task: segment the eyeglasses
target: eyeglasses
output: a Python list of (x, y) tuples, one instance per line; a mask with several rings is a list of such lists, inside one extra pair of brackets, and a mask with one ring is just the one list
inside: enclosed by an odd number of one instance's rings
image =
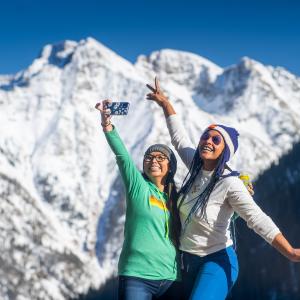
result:
[(205, 141), (209, 140), (210, 136), (212, 140), (212, 141), (215, 145), (219, 145), (221, 143), (222, 139), (223, 138), (219, 135), (216, 135), (212, 136), (208, 133), (210, 132), (207, 132), (203, 133), (203, 134), (200, 139), (201, 141)]
[(155, 158), (157, 162), (161, 162), (169, 158), (165, 157), (167, 156), (161, 155), (155, 155), (157, 156), (151, 155), (145, 155), (144, 157), (144, 161), (146, 162), (150, 162)]

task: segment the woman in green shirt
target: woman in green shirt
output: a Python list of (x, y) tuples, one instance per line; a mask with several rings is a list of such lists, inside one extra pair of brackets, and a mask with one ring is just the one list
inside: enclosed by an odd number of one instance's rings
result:
[(176, 172), (177, 162), (174, 154), (168, 146), (160, 144), (151, 145), (144, 154), (143, 165), (143, 174), (138, 170), (111, 121), (110, 111), (105, 108), (109, 100), (105, 100), (95, 105), (101, 114), (101, 124), (107, 141), (116, 157), (117, 163), (125, 186), (126, 196), (126, 215), (124, 233), (124, 241), (118, 265), (119, 285), (119, 299), (132, 300), (146, 300), (162, 296), (178, 277), (177, 253), (176, 246), (177, 240), (176, 225), (179, 219), (176, 205), (172, 205), (172, 200), (176, 200), (176, 190), (174, 182), (174, 176)]

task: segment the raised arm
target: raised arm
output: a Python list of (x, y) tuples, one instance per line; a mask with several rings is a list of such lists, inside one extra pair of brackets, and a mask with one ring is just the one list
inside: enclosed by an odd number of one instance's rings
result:
[(146, 97), (148, 100), (152, 100), (155, 102), (163, 109), (165, 116), (166, 120), (169, 116), (173, 115), (177, 114), (176, 113), (174, 108), (167, 97), (165, 96), (160, 87), (159, 81), (158, 80), (156, 76), (155, 79), (155, 87), (150, 86), (152, 85), (146, 84), (146, 85), (151, 91), (151, 93), (147, 94)]
[[(147, 186), (143, 177), (133, 161), (117, 131), (111, 122), (110, 110), (106, 109), (105, 107), (108, 102), (112, 102), (109, 100), (105, 100), (100, 103), (96, 104), (95, 108), (99, 110), (101, 114), (101, 123), (105, 136), (110, 147), (116, 157), (117, 163), (128, 195), (134, 195), (135, 191), (140, 188), (146, 188)], [(127, 198), (132, 198), (131, 196)]]
[(267, 216), (255, 202), (248, 192), (244, 185), (240, 180), (236, 179), (233, 183), (229, 188), (228, 193), (228, 202), (232, 207), (247, 223), (248, 227), (252, 229), (282, 254), (292, 261), (296, 262), (300, 262), (300, 249), (296, 249), (291, 246), (269, 216)]
[(163, 109), (172, 144), (187, 167), (189, 168), (191, 162), (194, 156), (195, 152), (195, 148), (193, 146), (177, 116), (174, 108), (168, 98), (164, 94), (161, 89), (157, 77), (155, 77), (155, 88), (148, 84), (146, 85), (151, 91), (151, 93), (147, 94), (146, 98), (155, 102)]

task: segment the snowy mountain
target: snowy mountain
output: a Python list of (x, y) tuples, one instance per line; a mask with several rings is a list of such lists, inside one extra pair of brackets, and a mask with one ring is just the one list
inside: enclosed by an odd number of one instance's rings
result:
[[(46, 45), (40, 54), (27, 69), (13, 76), (0, 76), (0, 192), (1, 196), (0, 241), (0, 299), (68, 299), (87, 292), (88, 288), (97, 288), (115, 273), (122, 240), (124, 217), (124, 194), (114, 159), (101, 131), (99, 117), (93, 106), (101, 99), (110, 98), (116, 101), (127, 101), (131, 103), (129, 115), (125, 117), (116, 117), (113, 121), (138, 166), (141, 167), (142, 155), (147, 146), (155, 142), (170, 143), (162, 112), (155, 104), (145, 100), (146, 90), (145, 83), (152, 83), (154, 76), (158, 75), (162, 86), (172, 101), (192, 141), (196, 144), (203, 129), (211, 123), (223, 123), (236, 127), (240, 133), (240, 149), (232, 164), (234, 168), (250, 171), (255, 177), (292, 148), (299, 139), (300, 130), (300, 79), (283, 69), (267, 66), (245, 57), (237, 64), (224, 69), (195, 54), (171, 50), (163, 50), (152, 53), (149, 57), (140, 56), (134, 65), (119, 56), (92, 38), (77, 42), (67, 41), (54, 45)], [(186, 171), (180, 163), (177, 183)]]

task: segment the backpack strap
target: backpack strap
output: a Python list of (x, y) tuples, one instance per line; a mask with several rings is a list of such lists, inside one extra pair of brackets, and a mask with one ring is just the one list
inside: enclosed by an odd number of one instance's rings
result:
[(226, 169), (231, 173), (224, 175), (221, 176), (222, 179), (230, 176), (239, 176), (240, 174), (241, 173), (237, 171), (233, 171), (226, 163), (224, 169)]

